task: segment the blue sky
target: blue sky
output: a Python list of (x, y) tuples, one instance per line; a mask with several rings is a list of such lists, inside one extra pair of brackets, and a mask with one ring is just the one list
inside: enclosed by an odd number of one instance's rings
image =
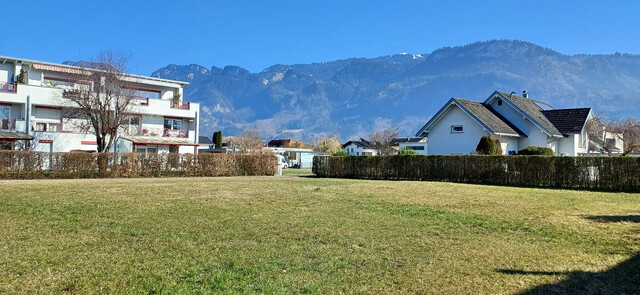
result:
[(494, 39), (516, 39), (531, 42), (567, 54), (640, 53), (640, 1), (406, 1), (402, 0), (386, 1), (310, 0), (288, 1), (113, 1), (11, 1), (2, 4), (4, 32), (0, 42), (0, 55), (56, 62), (71, 60), (88, 59), (105, 50), (121, 51), (130, 55), (130, 72), (146, 75), (168, 64), (198, 64), (208, 67), (215, 66), (238, 65), (255, 72), (277, 63), (286, 64), (320, 62), (353, 57), (374, 57), (404, 52), (416, 54), (430, 52), (440, 47), (461, 45)]

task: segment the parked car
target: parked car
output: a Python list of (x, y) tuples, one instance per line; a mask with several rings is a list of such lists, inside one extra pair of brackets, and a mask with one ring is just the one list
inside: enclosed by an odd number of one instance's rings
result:
[(278, 157), (279, 165), (280, 165), (282, 169), (287, 169), (289, 167), (287, 158), (281, 155), (275, 155)]

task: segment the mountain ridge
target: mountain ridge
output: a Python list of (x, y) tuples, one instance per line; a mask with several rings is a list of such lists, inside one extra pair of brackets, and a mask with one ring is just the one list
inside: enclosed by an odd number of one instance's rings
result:
[(184, 95), (186, 100), (201, 103), (201, 134), (206, 135), (221, 129), (225, 135), (233, 135), (248, 130), (302, 129), (303, 133), (263, 132), (264, 138), (289, 137), (300, 140), (312, 140), (319, 134), (339, 134), (342, 141), (365, 136), (374, 129), (381, 128), (398, 127), (402, 135), (411, 135), (452, 96), (482, 101), (496, 89), (507, 92), (529, 90), (532, 98), (548, 102), (557, 108), (572, 107), (593, 107), (595, 112), (615, 117), (639, 116), (638, 98), (640, 92), (640, 55), (630, 54), (589, 55), (585, 54), (568, 55), (528, 42), (513, 40), (493, 40), (472, 43), (462, 46), (439, 48), (428, 54), (412, 54), (404, 53), (372, 58), (351, 58), (319, 63), (286, 65), (277, 64), (254, 73), (238, 66), (213, 67), (209, 68), (197, 64), (183, 65), (169, 65), (153, 72), (151, 76), (189, 82)]

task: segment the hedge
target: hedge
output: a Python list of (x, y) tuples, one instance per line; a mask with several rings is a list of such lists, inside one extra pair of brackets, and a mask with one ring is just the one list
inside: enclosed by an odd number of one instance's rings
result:
[(421, 180), (520, 186), (551, 187), (608, 190), (619, 191), (640, 191), (640, 157), (559, 157), (537, 156), (495, 156), (463, 155), (395, 156), (343, 157), (314, 157), (313, 172), (318, 177), (401, 180)]
[(170, 153), (145, 155), (134, 153), (118, 154), (108, 153), (82, 153), (78, 152), (64, 153), (57, 153), (22, 151), (0, 151), (0, 179), (70, 178), (123, 177), (189, 176), (227, 176), (250, 175), (274, 175), (277, 170), (277, 158), (271, 154), (234, 155), (228, 154), (197, 154), (197, 166), (194, 154), (182, 154)]

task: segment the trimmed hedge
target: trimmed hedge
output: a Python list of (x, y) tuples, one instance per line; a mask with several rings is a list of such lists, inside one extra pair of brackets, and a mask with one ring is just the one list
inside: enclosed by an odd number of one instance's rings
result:
[(553, 187), (608, 190), (619, 191), (640, 191), (640, 157), (559, 157), (537, 156), (499, 156), (459, 155), (397, 156), (349, 157), (314, 157), (313, 172), (318, 177), (401, 180), (420, 180), (519, 186)]
[(532, 146), (528, 146), (518, 151), (518, 155), (538, 155), (553, 156), (554, 154), (553, 150), (551, 148), (545, 147)]
[(271, 154), (234, 155), (228, 154), (199, 154), (196, 159), (193, 154), (179, 154), (173, 153), (144, 155), (133, 153), (122, 154), (102, 153), (81, 153), (77, 152), (65, 153), (57, 153), (22, 151), (0, 151), (0, 179), (73, 178), (144, 177), (175, 176), (227, 176), (250, 175), (274, 175), (277, 170), (277, 158)]

